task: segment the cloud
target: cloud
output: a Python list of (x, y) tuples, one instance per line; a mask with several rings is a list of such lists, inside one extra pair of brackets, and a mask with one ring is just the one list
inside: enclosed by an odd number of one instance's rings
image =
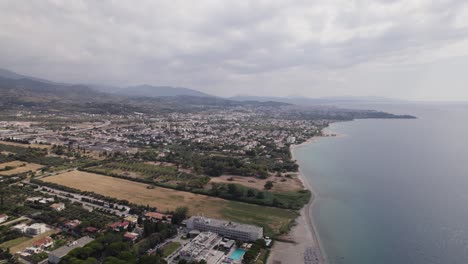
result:
[[(386, 82), (394, 74), (400, 86), (414, 86), (405, 72), (423, 71), (433, 62), (460, 58), (468, 48), (468, 4), (461, 0), (426, 1), (418, 0), (340, 1), (336, 0), (298, 1), (125, 1), (67, 1), (53, 0), (22, 1), (6, 0), (0, 2), (0, 45), (1, 67), (60, 81), (95, 83), (107, 83), (121, 85), (144, 83), (187, 86), (221, 95), (231, 95), (239, 93), (287, 95), (291, 93), (313, 96), (348, 94), (406, 96), (391, 89)], [(417, 87), (415, 97), (421, 98), (437, 88), (426, 84), (426, 88)], [(365, 84), (366, 76), (376, 72), (389, 74), (372, 81), (372, 86)], [(447, 69), (441, 66), (440, 83), (449, 76), (454, 63), (447, 63)], [(447, 97), (468, 96), (466, 92), (454, 88), (447, 93)], [(357, 81), (354, 75), (363, 76)]]

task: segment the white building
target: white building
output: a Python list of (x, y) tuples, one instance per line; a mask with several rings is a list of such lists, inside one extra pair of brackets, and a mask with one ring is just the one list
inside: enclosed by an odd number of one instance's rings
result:
[(198, 230), (203, 232), (208, 231), (216, 233), (222, 236), (237, 240), (244, 241), (255, 241), (259, 239), (263, 238), (263, 228), (258, 226), (243, 224), (221, 220), (215, 219), (206, 218), (199, 216), (193, 216), (187, 220), (187, 227), (191, 230)]
[(56, 211), (61, 211), (65, 209), (65, 204), (63, 203), (55, 203), (49, 206)]
[(287, 137), (286, 142), (289, 144), (294, 144), (296, 141), (296, 137), (292, 136), (288, 136), (290, 137)]
[(222, 240), (223, 239), (216, 234), (211, 232), (202, 232), (191, 241), (185, 245), (179, 252), (179, 257), (190, 262), (194, 261), (198, 262), (202, 260), (206, 261), (208, 263), (218, 263), (224, 256), (224, 252), (219, 251), (212, 249), (216, 246), (219, 245)]
[(36, 223), (31, 225), (27, 227), (26, 228), (26, 233), (30, 235), (38, 235), (43, 233), (47, 231), (47, 227), (46, 224), (40, 223)]

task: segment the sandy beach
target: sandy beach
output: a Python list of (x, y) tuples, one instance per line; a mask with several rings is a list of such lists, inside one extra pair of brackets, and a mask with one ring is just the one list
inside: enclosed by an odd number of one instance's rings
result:
[[(311, 209), (315, 200), (316, 195), (312, 187), (308, 181), (304, 176), (300, 168), (298, 176), (305, 188), (309, 190), (313, 193), (313, 197), (308, 204), (303, 207), (300, 212), (300, 216), (296, 220), (296, 224), (284, 238), (286, 240), (294, 241), (294, 243), (289, 243), (276, 241), (272, 249), (267, 264), (285, 264), (294, 263), (317, 264), (324, 264), (326, 258), (324, 253), (318, 236), (315, 227), (313, 220), (310, 215)], [(291, 146), (292, 159), (295, 159), (295, 153), (296, 148), (309, 144), (312, 144), (317, 138), (313, 138), (301, 144)]]

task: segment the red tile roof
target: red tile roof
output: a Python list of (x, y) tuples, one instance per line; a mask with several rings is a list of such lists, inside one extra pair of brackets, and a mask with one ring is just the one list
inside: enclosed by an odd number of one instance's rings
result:
[(164, 218), (168, 218), (166, 219), (173, 217), (170, 215), (168, 215), (156, 212), (147, 212), (145, 215), (146, 217), (159, 220), (163, 220)]
[(36, 247), (40, 247), (51, 242), (53, 242), (53, 239), (50, 237), (45, 237), (43, 238), (38, 240), (34, 242), (33, 241), (33, 246)]

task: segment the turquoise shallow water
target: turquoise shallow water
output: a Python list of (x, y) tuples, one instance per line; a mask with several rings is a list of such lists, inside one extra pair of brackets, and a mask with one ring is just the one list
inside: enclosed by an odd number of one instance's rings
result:
[(418, 116), (418, 120), (361, 120), (332, 124), (331, 130), (343, 135), (335, 138), (322, 138), (316, 143), (297, 148), (296, 156), (303, 172), (311, 182), (318, 195), (312, 214), (325, 250), (331, 264), (360, 264), (413, 263), (468, 264), (468, 106), (448, 106), (406, 105), (404, 106), (373, 106), (368, 108), (377, 108), (397, 113), (406, 113)]

